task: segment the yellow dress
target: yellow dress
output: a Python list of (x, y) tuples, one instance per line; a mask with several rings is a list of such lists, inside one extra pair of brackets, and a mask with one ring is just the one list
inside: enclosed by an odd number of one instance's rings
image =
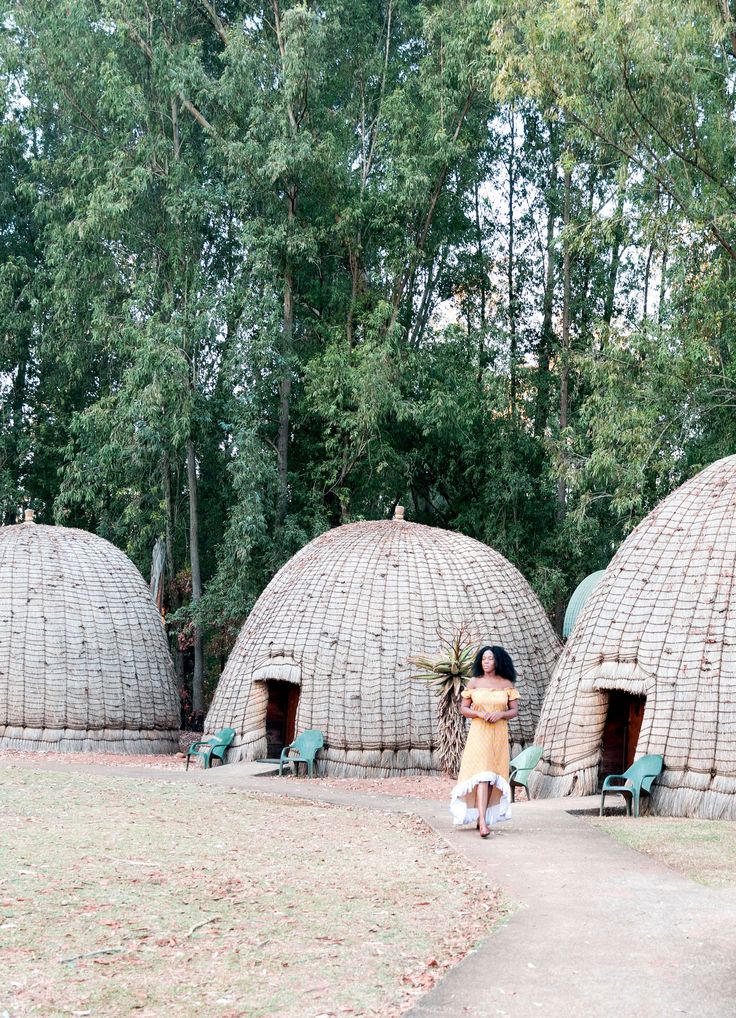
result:
[[(455, 825), (475, 825), (478, 819), (478, 810), (476, 804), (476, 787), (481, 781), (489, 782), (492, 799), (494, 787), (500, 789), (500, 801), (488, 805), (485, 822), (490, 826), (511, 818), (509, 781), (509, 722), (505, 719), (492, 723), (479, 718), (472, 718), (456, 786), (452, 789), (450, 810), (453, 816)], [(469, 699), (471, 707), (490, 712), (508, 710), (510, 703), (518, 698), (519, 694), (515, 688), (498, 689), (478, 687), (474, 689), (467, 688), (462, 695)]]

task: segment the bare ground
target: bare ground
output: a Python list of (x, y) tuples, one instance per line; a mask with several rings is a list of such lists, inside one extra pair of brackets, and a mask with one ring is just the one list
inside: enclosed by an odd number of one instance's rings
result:
[(216, 1018), (302, 1018), (399, 1015), (484, 936), (503, 913), (497, 893), (480, 880), (420, 820), (216, 788), (154, 780), (150, 782), (26, 769), (19, 763), (0, 771), (0, 946), (4, 959), (0, 1006), (9, 1015), (159, 1015), (200, 1011)]
[[(324, 787), (394, 796), (406, 796), (428, 800), (449, 801), (453, 780), (449, 777), (425, 775), (411, 775), (398, 777), (373, 779), (343, 778), (317, 778), (309, 779), (315, 788)], [(155, 769), (185, 770), (186, 759), (183, 754), (156, 755), (152, 754), (116, 754), (85, 752), (52, 752), (44, 753), (3, 749), (0, 753), (0, 760), (22, 764), (25, 760), (36, 764), (42, 757), (53, 762), (115, 767), (143, 767)], [(306, 778), (284, 774), (284, 781), (302, 783)], [(190, 763), (190, 769), (197, 769), (201, 766), (197, 761)]]

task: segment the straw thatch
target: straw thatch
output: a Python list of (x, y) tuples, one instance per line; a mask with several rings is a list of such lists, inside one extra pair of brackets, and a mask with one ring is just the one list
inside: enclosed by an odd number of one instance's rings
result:
[(664, 815), (736, 818), (736, 455), (715, 463), (671, 494), (643, 520), (622, 545), (583, 609), (550, 683), (535, 741), (547, 748), (531, 786), (535, 795), (589, 794), (596, 791), (609, 692), (614, 689), (647, 697), (635, 755), (663, 754), (666, 767), (651, 796), (651, 810)]
[(132, 562), (109, 542), (78, 529), (28, 524), (0, 528), (0, 748), (140, 753), (174, 752), (178, 747), (179, 705), (163, 626), (143, 580)]
[(475, 540), (440, 529), (395, 520), (349, 524), (327, 532), (303, 548), (271, 581), (246, 621), (221, 678), (205, 726), (209, 734), (222, 727), (234, 727), (238, 733), (228, 759), (255, 759), (266, 755), (267, 680), (281, 680), (300, 686), (296, 731), (315, 728), (324, 732), (326, 745), (318, 760), (322, 774), (383, 775), (439, 770), (435, 714), (436, 699), (425, 683), (409, 680), (412, 669), (407, 660), (411, 654), (433, 653), (438, 649), (437, 624), (464, 621), (472, 623), (484, 641), (504, 645), (513, 656), (519, 672), (520, 716), (511, 726), (513, 742), (521, 747), (532, 739), (544, 691), (560, 647), (535, 594), (518, 571), (498, 553)]

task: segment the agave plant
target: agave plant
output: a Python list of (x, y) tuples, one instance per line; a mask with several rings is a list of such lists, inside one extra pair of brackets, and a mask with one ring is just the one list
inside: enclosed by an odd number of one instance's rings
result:
[(460, 696), (469, 676), (478, 644), (477, 634), (467, 622), (456, 623), (444, 622), (436, 629), (440, 651), (435, 657), (420, 655), (409, 657), (409, 663), (420, 669), (411, 675), (411, 679), (424, 681), (433, 686), (438, 699), (436, 714), (438, 730), (438, 753), (443, 766), (448, 773), (454, 775), (458, 773), (466, 736), (465, 718), (460, 714), (459, 707)]

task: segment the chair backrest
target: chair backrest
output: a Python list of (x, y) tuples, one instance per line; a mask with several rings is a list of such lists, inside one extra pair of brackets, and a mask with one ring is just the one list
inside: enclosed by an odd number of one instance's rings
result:
[(300, 734), (291, 745), (300, 752), (307, 754), (314, 753), (324, 746), (324, 738), (323, 733), (319, 730), (307, 730)]
[(216, 733), (214, 737), (214, 745), (228, 747), (236, 735), (236, 730), (232, 728), (225, 728)]
[(510, 767), (518, 769), (533, 769), (538, 763), (544, 751), (544, 747), (533, 746), (529, 746), (510, 761)]
[(663, 755), (650, 754), (642, 757), (637, 760), (625, 771), (623, 776), (632, 781), (641, 781), (647, 777), (655, 777), (659, 775), (663, 768)]

